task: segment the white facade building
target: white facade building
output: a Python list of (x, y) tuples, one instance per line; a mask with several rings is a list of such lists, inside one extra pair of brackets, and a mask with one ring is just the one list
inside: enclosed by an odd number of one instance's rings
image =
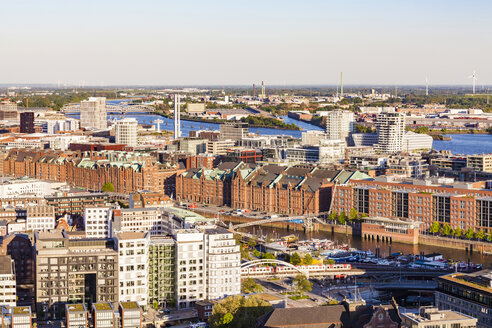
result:
[(54, 229), (56, 225), (55, 214), (55, 207), (48, 205), (39, 205), (35, 206), (31, 206), (27, 207), (26, 220), (26, 231), (40, 231)]
[(354, 129), (354, 113), (350, 111), (338, 110), (334, 110), (328, 112), (326, 116), (326, 130), (328, 139), (337, 140), (342, 140), (346, 141), (347, 138)]
[(382, 112), (378, 114), (376, 124), (378, 136), (378, 142), (375, 146), (375, 150), (384, 153), (390, 153), (401, 152), (403, 149), (403, 137), (405, 133), (405, 118), (403, 114), (396, 112)]
[(321, 140), (327, 140), (328, 138), (328, 134), (322, 131), (313, 131), (315, 130), (311, 131), (302, 132), (301, 136), (302, 144), (303, 145), (311, 146), (318, 145), (320, 144)]
[(18, 179), (14, 179), (6, 178), (1, 181), (0, 186), (0, 198), (15, 198), (29, 196), (38, 197), (42, 197), (50, 195), (56, 192), (58, 188), (66, 186), (66, 183), (58, 182), (50, 182), (33, 179), (26, 179), (22, 178)]
[(0, 305), (11, 306), (13, 307), (16, 306), (16, 282), (14, 266), (14, 262), (9, 255), (0, 255)]
[(119, 302), (137, 302), (140, 306), (146, 308), (148, 301), (148, 254), (150, 233), (128, 232), (115, 232), (116, 247), (118, 252), (119, 278)]
[(433, 139), (430, 135), (424, 134), (415, 133), (411, 131), (407, 131), (403, 137), (403, 151), (426, 150), (424, 149), (428, 150), (432, 149)]
[(56, 120), (50, 119), (46, 120), (42, 123), (43, 133), (51, 134), (55, 134), (59, 131), (76, 131), (80, 129), (80, 122), (78, 119), (68, 118), (67, 119), (61, 120)]
[(204, 259), (205, 259), (204, 240), (204, 233), (197, 230), (176, 230), (174, 236), (176, 243), (176, 273), (177, 277), (176, 296), (177, 305), (179, 309), (193, 307), (196, 301), (202, 300), (206, 298), (206, 273)]
[(225, 298), (230, 295), (237, 295), (241, 293), (241, 271), (240, 267), (241, 263), (240, 247), (237, 244), (232, 233), (223, 229), (207, 229), (205, 231), (206, 267), (207, 293), (206, 298), (210, 300)]
[(91, 97), (87, 100), (81, 101), (80, 106), (80, 127), (82, 128), (107, 129), (107, 120), (106, 97)]
[(137, 138), (138, 121), (134, 118), (126, 118), (116, 122), (115, 127), (115, 140), (117, 144), (124, 144), (129, 146), (134, 147), (138, 145)]
[(87, 238), (111, 238), (111, 227), (112, 209), (109, 207), (85, 207), (84, 212), (84, 223), (86, 235)]
[(119, 209), (114, 211), (114, 217), (111, 226), (111, 231), (140, 232), (150, 232), (151, 235), (160, 235), (166, 232), (165, 226), (162, 221), (161, 211), (156, 208), (130, 208), (128, 209)]

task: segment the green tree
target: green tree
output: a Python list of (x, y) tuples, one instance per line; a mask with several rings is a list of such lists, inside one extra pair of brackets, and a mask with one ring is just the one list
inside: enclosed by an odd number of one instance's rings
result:
[(268, 253), (264, 253), (261, 255), (261, 259), (271, 259), (275, 260), (276, 258), (274, 254), (270, 253), (266, 252)]
[(335, 212), (331, 212), (328, 217), (328, 221), (329, 219), (331, 222), (335, 222), (337, 219), (337, 214)]
[(115, 189), (113, 184), (109, 182), (107, 182), (103, 185), (102, 190), (104, 192), (114, 192)]
[(492, 232), (490, 232), (487, 236), (487, 241), (492, 242)]
[(481, 231), (476, 232), (475, 237), (476, 238), (480, 240), (481, 240), (485, 239), (485, 234), (483, 230), (479, 230)]
[(348, 218), (350, 222), (352, 222), (356, 220), (357, 220), (358, 216), (358, 211), (353, 208), (352, 208), (349, 213), (349, 214)]
[(250, 239), (248, 242), (248, 246), (250, 249), (254, 249), (256, 246), (256, 241), (254, 239)]
[(255, 249), (253, 251), (253, 256), (257, 258), (259, 258), (261, 255), (259, 251)]
[(347, 220), (347, 214), (346, 216), (345, 212), (342, 211), (339, 216), (338, 218), (338, 222), (341, 224), (345, 224)]
[(307, 279), (305, 275), (300, 274), (293, 279), (293, 283), (296, 287), (296, 289), (300, 296), (302, 297), (305, 292), (313, 290), (312, 289), (312, 283)]
[(238, 244), (240, 245), (241, 259), (247, 260), (251, 260), (250, 253), (249, 255), (249, 251), (242, 243)]
[(152, 304), (152, 306), (156, 311), (159, 307), (159, 304), (157, 300), (154, 300)]
[(453, 234), (454, 236), (459, 238), (460, 237), (462, 236), (463, 232), (461, 228), (459, 227), (457, 227), (457, 228), (453, 230)]
[(324, 259), (323, 262), (323, 264), (327, 265), (331, 265), (336, 263), (335, 260), (331, 259)]
[(452, 231), (452, 230), (451, 226), (447, 223), (445, 223), (442, 230), (443, 235), (447, 236), (451, 235)]
[(307, 254), (306, 255), (303, 260), (303, 263), (306, 265), (311, 265), (313, 263), (313, 259), (311, 255), (309, 253)]
[(469, 228), (468, 229), (465, 234), (465, 237), (468, 239), (473, 239), (474, 235), (474, 231), (471, 227)]
[(298, 265), (301, 264), (302, 260), (298, 253), (296, 252), (292, 254), (290, 259), (290, 263), (294, 265)]
[(243, 293), (249, 294), (250, 293), (259, 293), (263, 292), (263, 287), (259, 284), (256, 283), (253, 278), (247, 278), (243, 281), (242, 285), (242, 289)]
[(267, 302), (262, 300), (256, 296), (246, 297), (239, 295), (235, 296), (230, 296), (220, 301), (213, 307), (212, 314), (209, 318), (208, 322), (211, 328), (249, 328), (255, 326), (257, 318), (271, 311), (274, 308)]
[(441, 227), (440, 223), (436, 221), (434, 221), (431, 226), (430, 228), (430, 232), (434, 234), (438, 233), (440, 231), (440, 227)]

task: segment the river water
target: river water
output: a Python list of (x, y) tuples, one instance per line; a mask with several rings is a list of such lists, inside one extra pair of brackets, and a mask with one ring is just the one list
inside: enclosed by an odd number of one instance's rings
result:
[(379, 246), (381, 256), (385, 257), (393, 253), (400, 252), (407, 254), (420, 254), (420, 252), (429, 253), (440, 253), (447, 259), (459, 260), (467, 262), (468, 260), (476, 264), (480, 263), (487, 267), (492, 268), (492, 255), (483, 255), (476, 252), (470, 254), (466, 251), (449, 248), (424, 245), (412, 245), (400, 243), (386, 243), (369, 240), (364, 240), (359, 237), (337, 233), (321, 232), (304, 233), (303, 231), (296, 231), (277, 228), (273, 228), (266, 226), (254, 226), (246, 228), (240, 230), (242, 231), (257, 235), (264, 235), (273, 234), (279, 237), (293, 234), (297, 236), (300, 240), (304, 240), (313, 238), (318, 239), (329, 239), (340, 244), (347, 244), (351, 247), (366, 251), (370, 250), (374, 253)]
[(451, 140), (446, 141), (444, 140), (433, 140), (433, 148), (437, 150), (450, 150), (454, 154), (475, 154), (488, 153), (492, 152), (492, 135), (486, 134), (453, 134), (449, 135), (446, 135), (446, 137), (451, 137)]

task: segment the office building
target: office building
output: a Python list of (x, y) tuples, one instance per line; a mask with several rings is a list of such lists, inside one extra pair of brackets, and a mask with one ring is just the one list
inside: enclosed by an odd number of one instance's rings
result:
[(449, 310), (440, 310), (435, 307), (421, 307), (418, 313), (401, 313), (402, 327), (405, 328), (432, 328), (437, 327), (464, 328), (473, 328), (477, 327), (477, 319), (467, 315)]
[(4, 305), (14, 307), (16, 306), (16, 282), (14, 261), (7, 255), (0, 255), (0, 305)]
[(220, 139), (218, 140), (208, 140), (207, 143), (207, 152), (208, 154), (219, 155), (226, 155), (228, 151), (234, 147), (236, 143), (237, 142), (231, 139)]
[(187, 103), (186, 106), (186, 112), (192, 114), (198, 114), (205, 113), (206, 110), (204, 109), (206, 108), (205, 103)]
[(435, 303), (440, 310), (450, 310), (458, 312), (464, 315), (473, 317), (478, 319), (476, 327), (481, 328), (492, 327), (492, 270), (483, 270), (472, 274), (460, 273), (454, 273), (443, 276), (437, 278), (438, 284), (438, 288), (435, 294)]
[(67, 118), (63, 119), (47, 119), (43, 121), (42, 125), (43, 133), (51, 134), (55, 134), (59, 131), (76, 131), (80, 129), (80, 120), (72, 118)]
[(88, 193), (82, 192), (80, 193), (75, 193), (58, 195), (50, 196), (45, 197), (47, 201), (47, 203), (55, 208), (55, 216), (58, 217), (62, 216), (66, 214), (77, 215), (83, 216), (86, 206), (104, 206), (109, 200), (109, 195), (106, 193)]
[(37, 309), (41, 314), (37, 319), (62, 319), (65, 303), (83, 303), (89, 306), (96, 302), (118, 302), (118, 254), (114, 249), (113, 241), (100, 239), (69, 239), (65, 231), (52, 230), (44, 232), (35, 232), (35, 245), (36, 281), (35, 300)]
[(403, 149), (403, 137), (405, 133), (405, 118), (403, 114), (396, 112), (382, 112), (378, 114), (377, 119), (376, 125), (378, 136), (378, 142), (375, 146), (375, 150), (384, 153), (390, 153), (401, 152)]
[(248, 136), (248, 125), (247, 123), (237, 122), (239, 123), (233, 122), (227, 122), (220, 125), (220, 139), (224, 140), (228, 140), (229, 139), (235, 141), (233, 142), (241, 141), (243, 138)]
[(88, 238), (111, 238), (111, 230), (112, 208), (108, 207), (87, 206), (84, 210), (84, 224), (86, 236)]
[(115, 140), (117, 144), (124, 144), (130, 147), (134, 147), (138, 145), (137, 137), (138, 135), (137, 131), (138, 127), (138, 121), (134, 118), (126, 118), (116, 122), (115, 127)]
[(492, 172), (492, 153), (488, 153), (490, 154), (484, 154), (468, 155), (467, 158), (467, 166), (477, 171), (488, 172)]
[(354, 128), (354, 113), (350, 111), (340, 110), (334, 110), (328, 112), (326, 116), (326, 131), (328, 139), (335, 140), (341, 140), (346, 141), (348, 136), (353, 132)]
[(174, 239), (170, 237), (160, 236), (151, 236), (149, 243), (149, 260), (148, 264), (149, 270), (149, 293), (148, 302), (150, 306), (156, 303), (160, 306), (163, 306), (175, 304), (175, 291), (176, 279), (175, 262), (176, 264), (175, 244)]
[(65, 307), (66, 324), (66, 328), (88, 328), (88, 313), (85, 305), (80, 303), (78, 304), (66, 304)]
[(204, 260), (205, 256), (203, 232), (196, 230), (191, 230), (176, 230), (174, 236), (176, 244), (176, 279), (177, 283), (176, 290), (176, 295), (177, 307), (180, 309), (193, 307), (196, 301), (202, 300), (206, 298), (206, 272)]
[(205, 255), (206, 271), (206, 299), (212, 300), (219, 299), (232, 295), (237, 295), (241, 293), (241, 268), (240, 270), (241, 260), (240, 248), (236, 241), (232, 233), (224, 229), (206, 229), (204, 234), (205, 240), (205, 247), (206, 251)]
[(433, 139), (430, 135), (424, 134), (415, 133), (411, 131), (404, 132), (403, 138), (402, 151), (408, 152), (417, 151), (430, 150), (432, 149)]
[(119, 298), (120, 302), (136, 302), (142, 307), (146, 307), (148, 302), (148, 296), (149, 292), (148, 283), (148, 260), (149, 240), (150, 234), (141, 232), (115, 232), (115, 245), (118, 252), (119, 280)]
[(91, 97), (87, 100), (81, 101), (80, 106), (80, 127), (87, 129), (107, 129), (107, 119), (106, 98), (102, 97)]
[(32, 112), (23, 112), (21, 113), (20, 114), (20, 133), (23, 133), (30, 134), (35, 132), (34, 127), (34, 113)]

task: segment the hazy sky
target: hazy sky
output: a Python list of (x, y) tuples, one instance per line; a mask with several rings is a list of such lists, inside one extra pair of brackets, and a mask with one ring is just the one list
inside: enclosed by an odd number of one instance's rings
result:
[(468, 76), (477, 71), (478, 85), (492, 83), (492, 1), (390, 0), (386, 1), (368, 0), (355, 1), (273, 0), (186, 1), (142, 0), (125, 1), (93, 0), (3, 0), (0, 9), (0, 83), (75, 83), (114, 85), (136, 84), (149, 85), (249, 84), (263, 80), (268, 84), (336, 84), (342, 70), (345, 84), (423, 84), (427, 75), (430, 84), (472, 84)]

